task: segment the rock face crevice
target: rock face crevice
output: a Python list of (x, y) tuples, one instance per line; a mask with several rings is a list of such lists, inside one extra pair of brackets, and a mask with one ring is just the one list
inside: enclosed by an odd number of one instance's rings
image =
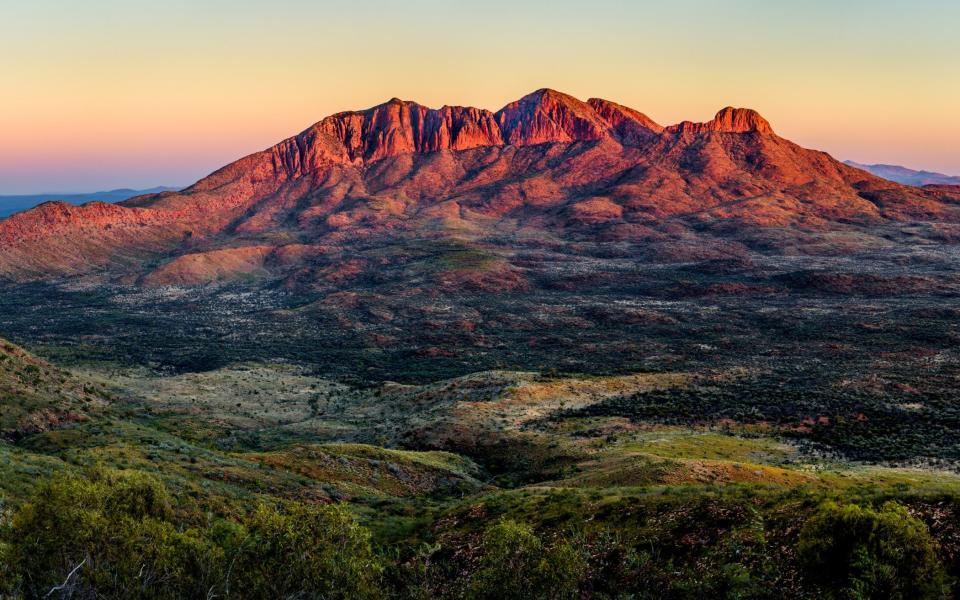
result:
[(507, 105), (495, 113), (479, 108), (453, 106), (431, 109), (416, 103), (394, 99), (364, 111), (344, 112), (326, 118), (297, 137), (298, 142), (317, 142), (317, 131), (330, 137), (329, 141), (342, 146), (341, 160), (366, 163), (406, 153), (426, 153), (447, 150), (455, 151), (490, 146), (522, 146), (560, 142), (595, 141), (608, 136), (631, 143), (644, 132), (659, 133), (663, 128), (641, 113), (598, 98), (585, 102), (553, 90), (541, 89)]

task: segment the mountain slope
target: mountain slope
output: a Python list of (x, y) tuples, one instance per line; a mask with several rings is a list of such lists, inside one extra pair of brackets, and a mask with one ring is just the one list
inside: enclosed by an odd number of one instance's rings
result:
[(31, 355), (22, 349), (0, 338), (0, 436), (7, 439), (16, 439), (23, 435), (60, 427), (88, 420), (89, 414), (104, 404), (105, 396), (97, 392), (94, 388), (67, 372), (57, 368)]
[[(762, 230), (778, 230), (773, 248), (792, 243), (799, 230), (824, 231), (906, 221), (957, 222), (959, 210), (936, 192), (898, 185), (838, 162), (825, 153), (804, 149), (776, 135), (769, 123), (753, 110), (724, 108), (708, 123), (684, 123), (664, 128), (637, 111), (598, 98), (585, 102), (552, 90), (539, 90), (495, 112), (465, 107), (430, 108), (396, 99), (370, 109), (332, 115), (292, 138), (226, 166), (184, 190), (139, 197), (116, 206), (94, 204), (75, 209), (61, 204), (44, 205), (0, 223), (0, 276), (23, 280), (95, 273), (124, 281), (140, 279), (146, 283), (194, 283), (252, 275), (285, 277), (292, 286), (323, 276), (316, 268), (332, 250), (364, 244), (392, 244), (404, 239), (467, 239), (508, 249), (531, 237), (563, 244), (585, 241), (641, 246), (662, 238), (695, 240), (704, 248), (754, 242)], [(510, 264), (493, 265), (497, 283), (512, 279)]]

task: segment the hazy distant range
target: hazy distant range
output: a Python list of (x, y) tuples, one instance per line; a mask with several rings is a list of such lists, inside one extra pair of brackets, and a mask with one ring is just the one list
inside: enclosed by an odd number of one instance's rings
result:
[(915, 170), (896, 165), (880, 164), (863, 164), (848, 160), (844, 164), (867, 171), (879, 177), (907, 185), (915, 186), (932, 185), (960, 185), (960, 177), (922, 170)]
[(141, 190), (127, 189), (118, 189), (107, 191), (88, 193), (51, 194), (17, 195), (0, 195), (0, 218), (6, 217), (14, 213), (22, 211), (44, 202), (56, 200), (79, 205), (96, 200), (104, 202), (118, 202), (138, 195), (179, 190), (180, 188), (160, 186)]

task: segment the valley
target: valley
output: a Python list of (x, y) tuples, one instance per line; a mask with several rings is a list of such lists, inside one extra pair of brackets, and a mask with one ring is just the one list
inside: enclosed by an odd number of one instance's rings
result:
[[(346, 503), (384, 551), (400, 553), (382, 584), (403, 598), (417, 588), (436, 597), (459, 597), (461, 580), (447, 568), (473, 569), (479, 534), (506, 518), (534, 524), (543, 535), (572, 537), (590, 545), (589, 569), (610, 569), (607, 580), (581, 580), (595, 595), (622, 578), (622, 585), (656, 586), (656, 596), (685, 597), (685, 587), (712, 592), (733, 589), (762, 597), (767, 586), (777, 585), (785, 597), (810, 597), (803, 566), (791, 549), (799, 529), (823, 499), (870, 503), (895, 498), (927, 524), (946, 556), (960, 552), (955, 498), (960, 488), (952, 437), (955, 399), (933, 391), (944, 389), (942, 377), (956, 378), (955, 364), (943, 364), (924, 389), (922, 380), (901, 380), (893, 368), (865, 379), (823, 382), (824, 369), (806, 370), (795, 360), (777, 372), (739, 368), (597, 376), (491, 370), (419, 385), (385, 382), (360, 386), (328, 380), (289, 362), (246, 362), (211, 370), (175, 374), (100, 360), (57, 371), (96, 395), (78, 409), (33, 407), (45, 415), (78, 410), (71, 421), (51, 419), (2, 445), (2, 493), (10, 504), (29, 498), (37, 478), (90, 477), (91, 469), (143, 474), (155, 478), (176, 497), (175, 520), (194, 526), (232, 518), (265, 502)], [(616, 556), (635, 544), (653, 549), (639, 567)], [(734, 580), (715, 574), (736, 566), (740, 575)], [(673, 574), (661, 571), (668, 556)]]

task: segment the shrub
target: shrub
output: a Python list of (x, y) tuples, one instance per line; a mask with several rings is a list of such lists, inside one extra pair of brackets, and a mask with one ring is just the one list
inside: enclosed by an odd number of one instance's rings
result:
[(808, 520), (801, 531), (798, 549), (812, 579), (822, 585), (829, 597), (855, 600), (868, 599), (928, 599), (946, 597), (947, 583), (945, 574), (936, 554), (937, 548), (924, 523), (910, 515), (903, 506), (889, 501), (878, 510), (851, 504), (827, 502)]
[(479, 600), (509, 598), (518, 600), (537, 599), (559, 599), (576, 597), (580, 581), (585, 576), (586, 564), (583, 556), (565, 541), (559, 541), (548, 548), (529, 526), (509, 520), (503, 520), (485, 530), (483, 542), (483, 556), (480, 567), (472, 577), (469, 588), (469, 597)]
[(8, 586), (27, 599), (76, 597), (173, 599), (178, 598), (205, 598), (207, 590), (213, 583), (221, 555), (218, 549), (207, 544), (197, 531), (180, 532), (170, 520), (171, 514), (168, 494), (159, 482), (144, 475), (106, 471), (95, 474), (94, 479), (66, 478), (41, 483), (30, 501), (17, 511), (7, 532), (8, 544), (3, 556), (7, 571)]
[(369, 535), (343, 507), (292, 505), (283, 511), (261, 506), (242, 523), (217, 519), (206, 530), (185, 529), (176, 523), (170, 495), (158, 480), (143, 474), (101, 470), (89, 478), (61, 477), (39, 483), (33, 497), (14, 514), (0, 546), (0, 593), (32, 600), (42, 598), (74, 598), (167, 600), (218, 597), (250, 599), (292, 598), (333, 600), (378, 598), (381, 566), (372, 549)]
[(262, 505), (245, 521), (246, 532), (238, 542), (229, 570), (225, 587), (227, 596), (269, 600), (280, 598), (322, 599), (327, 600), (344, 599), (358, 600), (381, 597), (379, 586), (383, 567), (373, 551), (369, 532), (358, 524), (351, 514), (342, 506), (324, 505), (318, 506), (294, 504), (282, 512)]

